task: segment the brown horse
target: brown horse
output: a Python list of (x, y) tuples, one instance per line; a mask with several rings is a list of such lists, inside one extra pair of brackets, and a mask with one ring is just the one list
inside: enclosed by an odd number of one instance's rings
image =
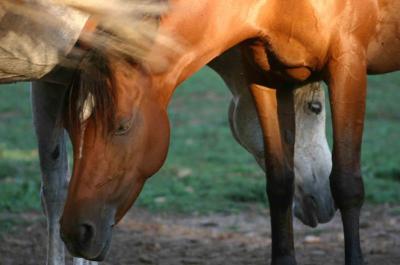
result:
[[(297, 124), (296, 132), (295, 165), (295, 195), (294, 206), (295, 214), (304, 224), (314, 227), (319, 223), (328, 222), (333, 216), (336, 210), (331, 195), (329, 185), (329, 176), (331, 168), (330, 151), (325, 136), (325, 106), (324, 91), (317, 82), (296, 90), (295, 96), (295, 108)], [(236, 140), (253, 155), (261, 167), (265, 170), (265, 156), (262, 132), (254, 102), (245, 78), (242, 74), (245, 69), (241, 59), (241, 53), (239, 47), (235, 47), (215, 59), (209, 64), (225, 81), (233, 96), (229, 110), (229, 119), (232, 132)], [(96, 108), (90, 110), (94, 100), (93, 95), (100, 100), (107, 98), (105, 85), (96, 86), (93, 79), (93, 73), (88, 76), (81, 75), (79, 87), (75, 88), (75, 93), (90, 92), (88, 100), (81, 100), (88, 96), (75, 95), (73, 90), (70, 98), (75, 105), (66, 105), (77, 109), (82, 108), (80, 115), (74, 118), (84, 120), (88, 118)], [(51, 97), (54, 104), (46, 104), (46, 109), (34, 111), (39, 120), (44, 117), (46, 112), (57, 113), (65, 90), (61, 87), (54, 88), (52, 83), (41, 82), (35, 84), (33, 92), (33, 103), (40, 106)], [(89, 253), (91, 245), (98, 244), (108, 247), (108, 242), (103, 241), (109, 235), (97, 233), (97, 237), (80, 237), (72, 238), (73, 244), (67, 242), (72, 253), (79, 256), (94, 257)], [(140, 193), (140, 189), (131, 190), (130, 183), (141, 175), (128, 176), (114, 187), (126, 196)], [(111, 232), (108, 224), (94, 224), (85, 217), (81, 219), (74, 219), (77, 225), (71, 224), (73, 229), (88, 227), (92, 229), (105, 229)], [(110, 188), (107, 181), (100, 185), (96, 185), (99, 189), (91, 189), (94, 193), (90, 196), (86, 190), (85, 195), (95, 198), (103, 195), (104, 189)], [(143, 162), (126, 160), (134, 169), (127, 169), (127, 174), (143, 166)], [(46, 126), (50, 120), (36, 122), (41, 127), (45, 127), (47, 131), (58, 131), (63, 129)], [(275, 91), (272, 89), (268, 97), (273, 109), (277, 107), (276, 102)], [(80, 139), (77, 156), (83, 159), (82, 137)], [(107, 213), (112, 223), (116, 220), (110, 208), (102, 210)], [(142, 160), (150, 161), (154, 158), (152, 153), (148, 154), (144, 153), (146, 157)], [(57, 161), (65, 160), (65, 148)], [(70, 116), (66, 116), (67, 127), (73, 128), (73, 124), (68, 124)], [(45, 142), (49, 133), (41, 134)], [(101, 80), (103, 74), (98, 73), (99, 78), (95, 81)], [(276, 112), (270, 112), (270, 117), (276, 116)], [(134, 147), (140, 146), (141, 142), (135, 142)], [(99, 101), (96, 105), (104, 105), (104, 101)], [(63, 138), (59, 138), (59, 143), (63, 145)], [(89, 212), (88, 208), (84, 207), (80, 209)], [(71, 233), (79, 233), (79, 231), (70, 230)], [(62, 77), (58, 73), (54, 79)], [(147, 131), (144, 136), (152, 136)], [(43, 155), (43, 159), (52, 161)], [(94, 205), (87, 202), (87, 207)], [(108, 77), (114, 79), (113, 73)], [(136, 91), (128, 90), (128, 94)], [(95, 123), (100, 121), (93, 118)], [(61, 172), (56, 174), (66, 174)], [(168, 135), (165, 136), (168, 141)], [(98, 256), (96, 260), (102, 257)]]
[[(113, 225), (120, 220), (139, 194), (146, 179), (160, 168), (167, 153), (169, 130), (166, 108), (175, 88), (190, 75), (231, 47), (239, 45), (242, 52), (240, 59), (244, 66), (243, 75), (254, 99), (263, 132), (268, 183), (267, 190), (271, 213), (272, 239), (272, 265), (295, 265), (292, 220), (292, 206), (294, 187), (295, 112), (294, 88), (323, 79), (328, 84), (332, 109), (334, 134), (333, 167), (330, 179), (333, 196), (342, 216), (345, 238), (345, 265), (363, 265), (359, 234), (359, 217), (364, 195), (360, 166), (360, 154), (364, 117), (367, 73), (380, 73), (399, 70), (400, 42), (397, 30), (400, 26), (400, 2), (396, 0), (330, 0), (326, 1), (312, 0), (202, 0), (198, 1), (169, 0), (170, 10), (159, 20), (159, 30), (175, 37), (185, 48), (185, 53), (177, 53), (159, 46), (156, 39), (148, 54), (148, 58), (167, 57), (165, 64), (156, 66), (140, 62), (114, 63), (110, 61), (98, 71), (111, 77), (102, 81), (103, 85), (110, 84), (108, 99), (96, 95), (96, 89), (86, 93), (72, 88), (67, 127), (74, 146), (74, 169), (61, 223), (63, 238), (73, 253), (92, 259), (102, 259), (105, 254)], [(94, 86), (100, 83), (87, 83), (82, 77), (80, 87)], [(90, 117), (80, 124), (82, 113)], [(87, 113), (88, 106), (93, 110)]]

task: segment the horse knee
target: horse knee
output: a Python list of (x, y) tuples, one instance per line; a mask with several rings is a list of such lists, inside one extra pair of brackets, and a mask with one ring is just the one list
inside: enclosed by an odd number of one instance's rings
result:
[(63, 204), (66, 197), (68, 184), (68, 164), (65, 143), (57, 143), (56, 145), (50, 148), (43, 148), (40, 153), (40, 162), (42, 174), (42, 182), (41, 193), (42, 201), (47, 211), (51, 211), (50, 207), (60, 208), (62, 209)]
[(364, 187), (362, 178), (360, 174), (345, 174), (332, 171), (331, 175), (330, 180), (331, 189), (333, 197), (338, 208), (342, 210), (357, 207), (361, 207), (364, 201)]
[(294, 191), (294, 181), (295, 177), (293, 169), (287, 169), (282, 172), (278, 174), (276, 173), (268, 173), (267, 186), (267, 192), (269, 200), (271, 204), (288, 205), (292, 203)]
[(57, 185), (50, 185), (47, 183), (42, 183), (41, 192), (42, 203), (45, 204), (46, 209), (49, 210), (48, 208), (53, 206), (57, 207), (64, 204), (65, 199), (67, 195), (67, 191), (68, 183), (63, 181), (60, 182), (62, 183), (57, 183)]

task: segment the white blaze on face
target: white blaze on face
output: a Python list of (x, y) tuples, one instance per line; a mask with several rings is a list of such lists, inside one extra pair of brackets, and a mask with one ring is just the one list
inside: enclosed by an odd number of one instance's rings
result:
[(83, 104), (82, 112), (80, 114), (80, 120), (82, 124), (82, 130), (80, 138), (79, 149), (79, 159), (81, 159), (83, 155), (84, 136), (86, 127), (85, 121), (93, 114), (95, 103), (93, 95), (90, 92), (84, 101)]
[(85, 100), (84, 100), (83, 104), (82, 113), (81, 111), (80, 118), (82, 123), (86, 121), (93, 113), (94, 108), (95, 104), (94, 98), (92, 94), (90, 92)]

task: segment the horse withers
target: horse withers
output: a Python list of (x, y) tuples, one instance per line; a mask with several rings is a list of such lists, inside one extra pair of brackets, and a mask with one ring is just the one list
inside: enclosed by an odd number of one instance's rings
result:
[[(166, 154), (169, 131), (166, 112), (167, 105), (174, 90), (182, 81), (225, 51), (239, 44), (242, 50), (243, 76), (253, 98), (262, 130), (267, 178), (267, 193), (270, 204), (272, 235), (272, 265), (295, 265), (292, 218), (296, 158), (294, 154), (296, 122), (295, 89), (320, 80), (325, 81), (328, 85), (332, 110), (334, 143), (330, 184), (335, 203), (341, 212), (345, 238), (345, 265), (363, 265), (359, 231), (359, 218), (364, 196), (360, 157), (365, 107), (367, 73), (380, 73), (399, 70), (400, 46), (397, 29), (400, 24), (399, 2), (395, 0), (347, 0), (327, 1), (305, 0), (288, 1), (270, 0), (228, 0), (214, 1), (210, 0), (192, 1), (170, 0), (171, 9), (159, 20), (159, 30), (177, 38), (186, 48), (184, 53), (178, 54), (157, 45), (157, 37), (148, 54), (148, 58), (166, 57), (166, 63), (157, 68), (142, 62), (133, 62), (123, 65), (111, 64), (108, 70), (113, 78), (104, 83), (111, 84), (110, 104), (104, 104), (88, 93), (82, 95), (81, 101), (93, 106), (92, 116), (79, 126), (68, 127), (73, 140), (75, 154), (73, 175), (62, 220), (62, 229), (67, 243), (81, 254), (94, 259), (104, 256), (105, 242), (109, 238), (111, 226), (119, 220), (137, 196), (146, 178), (155, 172), (162, 164)], [(72, 116), (81, 116), (82, 107), (71, 106)], [(95, 119), (104, 121), (96, 124)]]

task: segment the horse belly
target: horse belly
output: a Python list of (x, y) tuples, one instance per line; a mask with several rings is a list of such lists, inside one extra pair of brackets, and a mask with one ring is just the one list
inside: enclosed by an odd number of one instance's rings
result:
[(400, 70), (400, 0), (378, 0), (379, 8), (379, 18), (375, 34), (368, 47), (368, 69), (369, 73), (376, 74)]

